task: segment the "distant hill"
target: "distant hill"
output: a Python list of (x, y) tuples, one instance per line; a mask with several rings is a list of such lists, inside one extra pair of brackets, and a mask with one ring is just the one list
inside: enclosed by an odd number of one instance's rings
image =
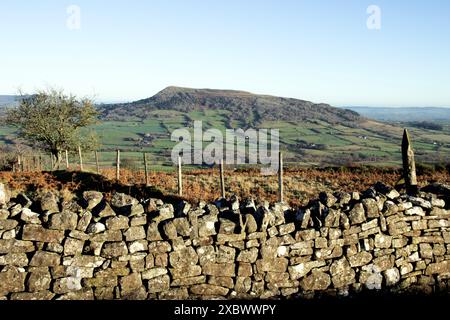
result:
[(427, 121), (450, 121), (450, 108), (430, 107), (345, 107), (356, 112), (357, 112), (363, 116), (377, 120), (392, 122), (404, 122)]
[(130, 103), (126, 103), (102, 105), (99, 107), (104, 120), (113, 120), (146, 119), (151, 111), (158, 110), (172, 110), (187, 113), (195, 111), (218, 110), (229, 112), (230, 121), (235, 120), (244, 122), (249, 126), (256, 126), (265, 121), (300, 121), (308, 119), (320, 120), (329, 123), (345, 123), (349, 124), (362, 120), (357, 112), (333, 107), (327, 104), (317, 103), (296, 99), (254, 94), (243, 91), (204, 89), (196, 89), (176, 87), (168, 87), (152, 97)]
[(0, 95), (0, 106), (2, 106), (13, 105), (17, 103), (17, 101), (20, 97), (21, 96), (13, 95)]

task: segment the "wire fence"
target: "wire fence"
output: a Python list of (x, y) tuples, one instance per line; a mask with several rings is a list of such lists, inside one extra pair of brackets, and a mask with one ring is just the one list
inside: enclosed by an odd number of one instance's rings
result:
[[(62, 170), (95, 173), (120, 182), (121, 181), (138, 185), (142, 184), (149, 185), (151, 172), (169, 172), (176, 173), (177, 179), (177, 194), (183, 197), (183, 171), (188, 170), (210, 169), (214, 166), (202, 165), (198, 166), (194, 165), (184, 165), (179, 156), (177, 165), (170, 161), (163, 161), (151, 154), (143, 152), (122, 152), (118, 150), (115, 152), (83, 152), (80, 148), (77, 153), (62, 152), (59, 161), (51, 154), (23, 155), (18, 155), (15, 160), (12, 166), (12, 172), (43, 172), (60, 171)], [(225, 166), (222, 160), (218, 166), (218, 178), (220, 194), (222, 197), (226, 197), (225, 174)], [(278, 198), (281, 203), (283, 200), (283, 167), (278, 168)], [(278, 157), (279, 165), (283, 165), (282, 153), (280, 152)], [(250, 165), (246, 165), (247, 169), (252, 168), (260, 168), (260, 166)]]

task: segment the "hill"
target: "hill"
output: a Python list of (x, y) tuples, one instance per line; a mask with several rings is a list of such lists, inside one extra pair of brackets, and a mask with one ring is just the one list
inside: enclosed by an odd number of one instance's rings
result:
[(450, 108), (440, 107), (345, 107), (356, 112), (357, 112), (363, 116), (377, 120), (392, 122), (405, 122), (405, 119), (412, 122), (419, 121), (448, 122), (450, 121)]
[(231, 129), (233, 120), (242, 122), (249, 126), (256, 126), (265, 121), (302, 121), (308, 119), (313, 119), (325, 121), (329, 123), (346, 123), (350, 124), (361, 119), (358, 113), (350, 110), (334, 108), (326, 104), (318, 104), (302, 100), (264, 95), (258, 95), (243, 91), (204, 89), (196, 89), (176, 87), (168, 87), (152, 97), (131, 103), (104, 105), (100, 107), (103, 119), (110, 120), (127, 120), (131, 118), (144, 120), (148, 118), (149, 112), (156, 110), (170, 110), (188, 113), (196, 111), (215, 110), (229, 112), (229, 126)]
[(19, 97), (20, 96), (12, 95), (0, 95), (0, 107), (3, 106), (10, 105), (14, 105)]

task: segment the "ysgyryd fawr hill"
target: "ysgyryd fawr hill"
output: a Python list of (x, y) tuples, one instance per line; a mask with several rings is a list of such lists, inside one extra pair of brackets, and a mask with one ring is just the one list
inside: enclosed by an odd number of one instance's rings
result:
[(359, 121), (361, 118), (358, 113), (350, 110), (336, 108), (326, 104), (316, 104), (308, 101), (264, 95), (258, 95), (243, 91), (204, 89), (196, 89), (176, 87), (168, 87), (150, 98), (130, 103), (107, 105), (100, 107), (104, 119), (116, 120), (121, 119), (121, 114), (138, 118), (145, 119), (150, 111), (159, 110), (173, 110), (188, 113), (195, 111), (215, 110), (228, 111), (230, 124), (233, 120), (245, 123), (249, 126), (257, 126), (266, 121), (303, 121), (309, 119), (321, 120), (330, 123), (350, 123)]

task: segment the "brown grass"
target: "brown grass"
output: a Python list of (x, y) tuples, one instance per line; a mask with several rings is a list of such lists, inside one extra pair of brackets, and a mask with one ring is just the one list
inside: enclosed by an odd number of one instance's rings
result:
[[(399, 181), (401, 174), (400, 170), (388, 168), (355, 168), (300, 169), (296, 168), (286, 169), (284, 179), (285, 199), (292, 205), (304, 205), (312, 198), (316, 198), (321, 191), (347, 191), (362, 191), (379, 181), (394, 186)], [(102, 170), (102, 177), (93, 174), (73, 172), (37, 173), (22, 173), (0, 172), (0, 181), (5, 182), (15, 190), (22, 191), (39, 191), (58, 190), (63, 198), (70, 199), (70, 192), (78, 192), (90, 189), (108, 192), (118, 188), (114, 183), (115, 169)], [(277, 176), (261, 176), (258, 170), (225, 171), (225, 179), (227, 194), (235, 194), (242, 198), (252, 197), (256, 200), (267, 200), (274, 203), (277, 199), (278, 181)], [(217, 169), (183, 171), (183, 180), (184, 198), (192, 202), (196, 202), (200, 200), (211, 201), (220, 197), (219, 174)], [(150, 185), (167, 195), (175, 195), (177, 191), (177, 180), (176, 173), (150, 172), (149, 177)], [(120, 185), (122, 190), (136, 185), (135, 189), (140, 189), (145, 182), (145, 177), (143, 171), (133, 171), (121, 169)], [(450, 174), (445, 170), (418, 172), (418, 178), (421, 186), (434, 182), (450, 183)]]

